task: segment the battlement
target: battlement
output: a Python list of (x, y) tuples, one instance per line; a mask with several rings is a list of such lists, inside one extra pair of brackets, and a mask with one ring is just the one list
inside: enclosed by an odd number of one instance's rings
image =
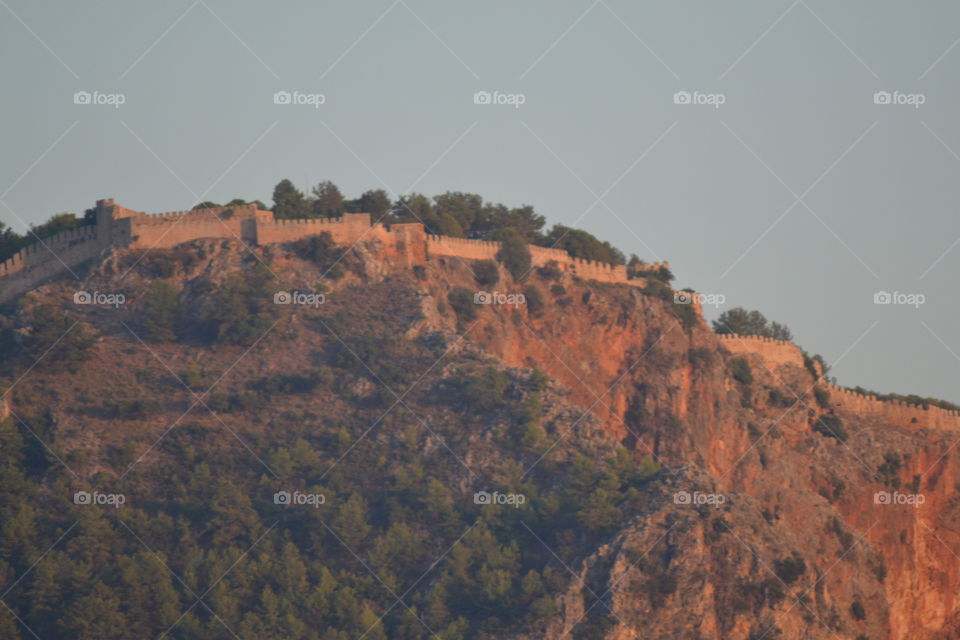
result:
[[(960, 412), (948, 410), (933, 406), (925, 407), (900, 400), (884, 400), (834, 385), (822, 379), (816, 384), (830, 393), (830, 406), (836, 410), (902, 427), (950, 430), (960, 430)], [(756, 354), (772, 365), (791, 364), (804, 367), (804, 356), (802, 350), (791, 342), (763, 337), (732, 334), (717, 334), (721, 342), (732, 354)]]
[(732, 354), (758, 354), (768, 362), (777, 365), (790, 364), (803, 367), (805, 362), (802, 350), (792, 342), (760, 336), (732, 334), (716, 334), (723, 344)]
[[(354, 244), (362, 240), (380, 241), (389, 255), (411, 265), (424, 263), (431, 256), (451, 256), (471, 260), (494, 259), (502, 244), (498, 242), (427, 234), (422, 223), (406, 223), (387, 226), (372, 223), (370, 213), (348, 213), (338, 218), (300, 219), (276, 219), (271, 211), (260, 210), (253, 204), (165, 212), (149, 214), (118, 205), (113, 199), (103, 199), (96, 202), (96, 224), (55, 235), (41, 243), (31, 245), (0, 265), (0, 304), (31, 289), (112, 247), (122, 247), (139, 249), (170, 248), (186, 242), (204, 238), (238, 240), (251, 245), (262, 245), (291, 242), (322, 233), (328, 233), (337, 244)], [(565, 273), (585, 280), (645, 286), (644, 278), (629, 278), (627, 267), (571, 257), (565, 250), (529, 245), (533, 267), (541, 267), (553, 262)], [(660, 262), (643, 265), (640, 271), (653, 271), (670, 265)]]

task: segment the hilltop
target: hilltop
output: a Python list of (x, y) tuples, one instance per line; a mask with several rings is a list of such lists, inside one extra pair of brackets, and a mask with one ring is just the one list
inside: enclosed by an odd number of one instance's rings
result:
[[(610, 264), (524, 243), (434, 235), (420, 222), (377, 224), (367, 213), (298, 221), (247, 204), (154, 216), (100, 201), (94, 226), (47, 245), (64, 249), (59, 267), (31, 249), (0, 280), (8, 304), (0, 332), (7, 417), (0, 433), (0, 557), (6, 584), (19, 580), (3, 601), (22, 619), (0, 618), (2, 637), (92, 638), (180, 638), (633, 638), (948, 638), (960, 631), (954, 594), (960, 578), (949, 548), (960, 542), (955, 500), (958, 415), (947, 409), (887, 402), (830, 386), (821, 367), (790, 342), (713, 333), (694, 304), (678, 303), (665, 265)], [(77, 491), (125, 497), (122, 506), (75, 504)], [(318, 505), (276, 502), (282, 493), (324, 497)], [(485, 504), (484, 494), (513, 501)]]

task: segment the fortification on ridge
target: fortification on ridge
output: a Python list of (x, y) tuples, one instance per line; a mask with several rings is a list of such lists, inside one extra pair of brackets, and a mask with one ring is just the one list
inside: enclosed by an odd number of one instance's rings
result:
[[(951, 430), (960, 430), (960, 412), (933, 406), (926, 407), (897, 400), (883, 400), (871, 395), (864, 394), (831, 384), (821, 378), (816, 385), (830, 392), (830, 405), (833, 409), (903, 427)], [(803, 351), (792, 342), (751, 335), (718, 334), (722, 344), (733, 354), (739, 355), (752, 354), (759, 356), (771, 371), (782, 365), (806, 366)]]
[[(4, 303), (99, 256), (110, 248), (162, 249), (199, 239), (221, 239), (241, 241), (251, 246), (290, 242), (327, 232), (336, 243), (350, 245), (363, 241), (380, 241), (391, 257), (411, 266), (425, 263), (429, 256), (449, 256), (464, 259), (493, 259), (499, 249), (500, 243), (427, 234), (420, 222), (387, 225), (372, 223), (370, 213), (348, 213), (339, 218), (294, 220), (276, 219), (271, 211), (260, 210), (254, 204), (149, 214), (129, 209), (115, 203), (112, 198), (96, 202), (96, 224), (58, 234), (25, 248), (0, 265), (0, 303)], [(562, 270), (581, 278), (611, 283), (642, 284), (643, 280), (630, 280), (625, 266), (572, 258), (566, 251), (530, 245), (533, 266), (543, 266), (552, 261)], [(670, 266), (665, 262), (645, 265), (645, 269), (654, 270)]]

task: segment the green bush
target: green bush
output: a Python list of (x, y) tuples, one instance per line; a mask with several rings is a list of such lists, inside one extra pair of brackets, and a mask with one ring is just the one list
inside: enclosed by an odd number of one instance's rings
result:
[(481, 260), (475, 262), (473, 268), (474, 277), (480, 286), (494, 286), (499, 280), (500, 276), (497, 264), (491, 260)]
[(854, 619), (858, 621), (862, 621), (866, 618), (866, 614), (865, 609), (861, 602), (855, 600), (851, 606), (851, 614)]
[(527, 309), (529, 314), (534, 317), (539, 316), (544, 308), (545, 304), (544, 298), (539, 288), (533, 285), (531, 285), (524, 288), (523, 292)]
[(796, 551), (791, 556), (775, 561), (774, 565), (775, 573), (785, 584), (790, 585), (805, 573), (806, 569), (805, 563), (802, 557)]
[(732, 375), (734, 379), (743, 384), (749, 386), (753, 384), (754, 379), (749, 362), (743, 357), (732, 358), (730, 362)]
[(835, 438), (845, 443), (849, 436), (843, 425), (842, 420), (835, 413), (827, 413), (819, 417), (814, 424), (814, 429), (822, 435)]
[(250, 274), (232, 276), (212, 296), (201, 312), (199, 326), (206, 339), (214, 343), (250, 346), (263, 337), (273, 324), (278, 314), (278, 308), (273, 301), (274, 289), (272, 277), (264, 267), (258, 266)]
[(539, 276), (545, 280), (552, 281), (559, 280), (563, 273), (556, 260), (549, 260), (544, 266), (538, 267), (537, 272)]
[(155, 280), (145, 298), (142, 321), (142, 326), (145, 338), (150, 341), (161, 342), (168, 342), (177, 339), (182, 313), (178, 299), (178, 293), (175, 287), (167, 280)]
[(76, 372), (81, 364), (92, 357), (91, 349), (96, 340), (88, 330), (86, 324), (49, 304), (39, 304), (33, 308), (30, 314), (29, 332), (23, 341), (23, 350), (28, 359), (39, 369), (56, 372), (61, 371)]
[(486, 411), (493, 410), (503, 405), (505, 400), (504, 395), (509, 384), (509, 380), (503, 372), (493, 367), (488, 367), (482, 372), (466, 380), (462, 392), (464, 400), (473, 411)]
[(448, 293), (448, 300), (449, 304), (454, 311), (460, 324), (465, 324), (471, 322), (476, 319), (477, 313), (476, 306), (474, 302), (474, 292), (464, 287), (455, 287)]
[(814, 387), (814, 396), (817, 403), (822, 409), (830, 409), (830, 392), (826, 388), (820, 387)]
[(495, 257), (510, 272), (514, 279), (519, 281), (530, 269), (532, 258), (527, 243), (521, 235), (512, 229), (508, 229), (502, 236), (501, 247)]
[(334, 242), (329, 232), (324, 232), (296, 242), (293, 246), (295, 252), (299, 257), (317, 264), (321, 271), (325, 272), (325, 276), (334, 279), (340, 278), (344, 272), (343, 258), (347, 250)]

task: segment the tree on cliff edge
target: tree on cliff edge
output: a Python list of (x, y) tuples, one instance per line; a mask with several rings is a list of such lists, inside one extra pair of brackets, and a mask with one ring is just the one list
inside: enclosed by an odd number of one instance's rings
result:
[(273, 211), (275, 218), (282, 219), (302, 218), (309, 217), (310, 213), (310, 209), (309, 204), (303, 193), (298, 190), (289, 179), (283, 179), (276, 186), (273, 193), (273, 200), (274, 204)]
[(788, 327), (776, 322), (769, 322), (762, 313), (756, 310), (747, 310), (741, 307), (737, 307), (724, 312), (712, 323), (714, 331), (719, 334), (755, 335), (780, 340), (793, 341), (793, 336)]
[(500, 231), (497, 239), (501, 241), (501, 247), (496, 255), (496, 259), (506, 267), (517, 282), (530, 270), (532, 259), (529, 248), (522, 235), (514, 229), (508, 228)]

